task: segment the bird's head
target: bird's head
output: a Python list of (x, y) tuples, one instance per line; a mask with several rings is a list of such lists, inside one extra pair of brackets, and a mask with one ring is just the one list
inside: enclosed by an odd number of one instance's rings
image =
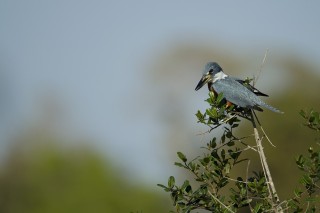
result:
[(221, 75), (222, 77), (226, 76), (223, 72), (222, 68), (217, 64), (219, 63), (214, 62), (210, 62), (208, 63), (207, 63), (203, 71), (203, 75), (196, 87), (195, 89), (196, 91), (200, 89), (204, 85), (209, 82), (213, 82), (216, 80), (221, 79)]

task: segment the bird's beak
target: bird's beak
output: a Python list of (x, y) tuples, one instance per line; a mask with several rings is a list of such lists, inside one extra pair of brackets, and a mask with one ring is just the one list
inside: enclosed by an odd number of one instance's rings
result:
[(209, 74), (207, 74), (203, 75), (203, 76), (200, 80), (195, 89), (197, 91), (198, 90), (209, 81), (211, 80), (209, 79), (211, 79)]

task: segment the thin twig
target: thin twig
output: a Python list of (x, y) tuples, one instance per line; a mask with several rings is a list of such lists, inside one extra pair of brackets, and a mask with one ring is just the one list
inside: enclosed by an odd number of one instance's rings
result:
[(260, 124), (260, 127), (263, 133), (267, 140), (271, 145), (271, 146), (276, 147), (271, 141), (265, 132), (262, 126)]
[[(258, 130), (257, 130), (255, 121), (253, 115), (252, 117), (252, 122), (254, 130), (254, 136), (256, 141), (258, 153), (260, 158), (261, 163), (265, 178), (267, 183), (269, 183), (269, 179), (268, 173), (271, 176), (268, 166), (265, 159), (266, 159), (261, 142), (261, 140), (259, 136)], [(271, 197), (272, 198), (273, 191), (270, 184), (267, 184), (269, 192), (269, 194)], [(254, 113), (253, 111), (252, 114)], [(271, 179), (272, 181), (272, 178)]]
[(211, 130), (206, 130), (208, 131), (202, 132), (200, 130), (200, 133), (196, 133), (196, 136), (199, 136), (204, 135), (211, 132), (209, 131)]
[(259, 134), (255, 126), (254, 130), (256, 143), (257, 143), (258, 151), (262, 166), (263, 170), (266, 180), (268, 187), (270, 197), (272, 198), (275, 191), (274, 185), (272, 180), (270, 171), (268, 165), (266, 161), (266, 158), (264, 154), (263, 147), (261, 143), (261, 138), (260, 140)]
[(310, 203), (311, 202), (307, 202), (307, 207), (305, 211), (306, 212), (308, 212), (309, 207)]
[[(251, 149), (257, 152), (258, 150), (253, 147), (257, 147), (255, 146), (251, 146), (242, 141), (241, 139), (244, 139), (248, 137), (244, 137), (242, 138), (236, 138), (232, 141), (240, 142), (242, 145), (246, 146), (246, 148), (238, 151), (234, 153), (245, 151), (249, 149)], [(222, 143), (218, 146), (213, 149), (216, 150), (217, 150), (227, 145), (228, 145), (229, 142), (224, 142), (226, 143)]]
[[(279, 203), (280, 202), (279, 197), (277, 194), (274, 184), (267, 161), (264, 153), (263, 148), (259, 134), (258, 129), (257, 131), (256, 125), (253, 114), (252, 112), (252, 121), (254, 132), (255, 138), (257, 145), (260, 158), (266, 179), (270, 195), (272, 199), (270, 200), (277, 202), (275, 203)], [(276, 212), (283, 212), (281, 206), (274, 207)]]
[(259, 78), (263, 67), (266, 61), (267, 56), (269, 51), (269, 49), (266, 49), (266, 51), (262, 62), (260, 66), (260, 69), (258, 71), (256, 76), (254, 76), (253, 85), (254, 87), (255, 85), (258, 80), (258, 78)]
[(274, 147), (276, 147), (271, 141), (265, 132), (257, 116), (255, 112), (253, 110), (253, 113), (255, 117), (255, 118), (257, 121), (264, 135), (267, 139), (270, 144)]
[(208, 192), (212, 198), (218, 202), (219, 204), (220, 202), (220, 206), (221, 205), (230, 212), (232, 213), (236, 213), (233, 211), (227, 206), (223, 203), (217, 198), (209, 191)]
[(250, 182), (244, 181), (242, 181), (228, 177), (226, 176), (225, 178), (231, 181), (235, 182), (248, 184)]
[(257, 152), (258, 150), (253, 147), (255, 147), (256, 147), (256, 146), (252, 147), (254, 146), (251, 146), (241, 141), (241, 144), (245, 146), (247, 146), (247, 148), (243, 150), (245, 150), (250, 149)]

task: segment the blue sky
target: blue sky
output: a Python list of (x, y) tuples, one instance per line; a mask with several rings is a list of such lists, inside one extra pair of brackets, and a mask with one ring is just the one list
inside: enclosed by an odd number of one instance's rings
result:
[[(67, 111), (64, 117), (64, 125), (78, 137), (93, 138), (96, 147), (119, 161), (118, 157), (125, 152), (130, 158), (130, 162), (121, 164), (128, 169), (131, 165), (148, 176), (159, 180), (168, 175), (168, 171), (163, 172), (169, 161), (155, 167), (165, 149), (160, 143), (150, 143), (155, 137), (160, 138), (164, 130), (157, 120), (152, 109), (146, 112), (145, 116), (135, 117), (134, 114), (144, 115), (139, 109), (147, 106), (139, 106), (135, 98), (150, 88), (143, 87), (148, 79), (145, 75), (144, 67), (149, 59), (153, 60), (160, 52), (170, 48), (170, 44), (180, 40), (193, 41), (210, 40), (235, 47), (235, 53), (263, 51), (268, 48), (275, 53), (285, 48), (319, 65), (320, 49), (320, 28), (319, 1), (199, 1), (195, 2), (177, 1), (61, 1), (11, 1), (1, 0), (0, 5), (0, 65), (4, 92), (2, 130), (1, 134), (4, 139), (39, 114), (38, 99), (46, 94), (58, 95)], [(3, 141), (3, 148), (8, 145)], [(197, 105), (190, 108), (197, 109)]]

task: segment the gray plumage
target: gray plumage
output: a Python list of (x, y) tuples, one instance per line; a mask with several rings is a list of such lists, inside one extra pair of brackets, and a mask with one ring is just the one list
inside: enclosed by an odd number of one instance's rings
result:
[(245, 81), (245, 80), (240, 79), (236, 77), (232, 77), (228, 76), (238, 82), (246, 87), (256, 95), (258, 96), (262, 96), (269, 97), (267, 94), (263, 93), (253, 86)]
[(232, 103), (241, 107), (246, 108), (255, 109), (255, 108), (260, 106), (268, 109), (274, 112), (281, 113), (281, 111), (269, 105), (264, 102), (256, 95), (251, 91), (237, 81), (229, 77), (226, 77), (226, 78), (218, 80), (212, 84), (212, 86), (217, 93), (223, 93), (224, 98), (228, 101)]

